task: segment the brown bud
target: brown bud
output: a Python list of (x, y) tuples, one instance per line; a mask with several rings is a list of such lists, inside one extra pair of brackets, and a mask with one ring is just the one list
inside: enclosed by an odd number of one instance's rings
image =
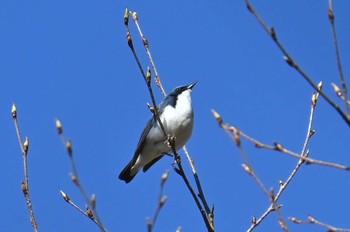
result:
[(342, 93), (339, 87), (334, 83), (332, 83), (333, 88), (335, 92), (338, 96), (342, 96)]
[(247, 6), (248, 10), (252, 13), (254, 13), (254, 9), (253, 8), (249, 2), (247, 2)]
[(219, 113), (218, 113), (213, 109), (212, 108), (212, 113), (214, 117), (217, 121), (220, 127), (223, 123), (223, 121)]
[(148, 227), (147, 231), (152, 231), (153, 224), (151, 219), (149, 218), (146, 219), (147, 229)]
[(138, 16), (137, 12), (133, 12), (132, 15), (134, 21), (138, 21)]
[(258, 142), (254, 142), (256, 143), (254, 144), (256, 148), (260, 148), (264, 147), (262, 143)]
[(161, 185), (163, 186), (168, 178), (169, 174), (169, 170), (165, 170), (167, 171), (164, 173), (163, 174), (161, 177)]
[(280, 144), (276, 142), (274, 143), (275, 147), (275, 150), (279, 151), (283, 151), (284, 149), (284, 147)]
[(131, 49), (133, 49), (133, 45), (132, 38), (129, 32), (127, 32), (127, 36), (126, 37), (128, 45)]
[(72, 144), (71, 140), (68, 140), (66, 143), (66, 148), (68, 153), (71, 158), (73, 154), (72, 146)]
[(310, 130), (309, 134), (309, 138), (313, 136), (316, 132), (313, 128), (312, 130)]
[(21, 188), (23, 192), (24, 195), (27, 195), (28, 193), (28, 189), (27, 185), (23, 180), (21, 183)]
[(332, 0), (329, 1), (328, 10), (328, 16), (331, 23), (333, 24), (334, 22), (335, 17), (334, 16), (332, 4)]
[(61, 120), (56, 119), (55, 122), (57, 130), (59, 135), (61, 135), (63, 131), (61, 122), (59, 121)]
[(243, 163), (242, 166), (245, 171), (249, 174), (252, 175), (253, 173), (252, 169), (247, 165)]
[(234, 139), (237, 146), (240, 146), (241, 145), (240, 132), (240, 131), (233, 127), (234, 129)]
[(276, 41), (277, 40), (277, 36), (274, 28), (272, 27), (271, 27), (269, 32), (271, 37), (274, 38), (272, 39)]
[(295, 64), (293, 60), (288, 56), (285, 56), (283, 57), (284, 59), (290, 66), (295, 67)]
[(310, 223), (315, 223), (316, 221), (316, 219), (310, 215), (309, 214), (308, 219)]
[(61, 190), (60, 191), (61, 195), (66, 202), (69, 203), (70, 201), (70, 199), (68, 195)]
[(142, 36), (143, 45), (146, 47), (149, 47), (149, 43), (145, 36)]
[(280, 220), (278, 220), (278, 222), (280, 226), (284, 231), (288, 231), (287, 228), (287, 227), (284, 221)]
[(153, 114), (155, 114), (155, 108), (153, 106), (148, 103), (147, 104), (146, 102), (147, 106), (152, 113)]
[(318, 92), (314, 92), (312, 96), (312, 101), (311, 102), (313, 107), (315, 107), (317, 103), (319, 95), (319, 93)]
[(129, 20), (129, 12), (128, 8), (125, 9), (124, 19), (124, 23), (127, 27)]
[(28, 155), (27, 154), (29, 147), (29, 140), (27, 136), (23, 144), (24, 155)]
[(251, 221), (253, 222), (251, 223), (255, 225), (256, 224), (256, 220), (257, 220), (255, 216), (253, 216)]
[(86, 212), (88, 217), (93, 220), (94, 219), (94, 215), (91, 209), (87, 206), (86, 207), (87, 212), (86, 210)]
[(78, 186), (80, 186), (80, 184), (79, 180), (76, 175), (75, 175), (71, 173), (70, 174), (71, 180), (74, 181), (72, 182)]
[(13, 102), (11, 111), (12, 115), (12, 118), (15, 119), (17, 118), (17, 111), (15, 103), (14, 104)]
[(91, 205), (91, 206), (94, 210), (96, 207), (96, 194), (92, 194), (90, 201)]
[(167, 199), (167, 196), (165, 195), (160, 199), (159, 203), (159, 207), (162, 207), (165, 203)]
[(150, 85), (151, 77), (151, 70), (148, 66), (147, 68), (146, 81), (147, 85)]
[(298, 219), (294, 217), (290, 217), (289, 220), (294, 223), (299, 224), (301, 224), (301, 220)]

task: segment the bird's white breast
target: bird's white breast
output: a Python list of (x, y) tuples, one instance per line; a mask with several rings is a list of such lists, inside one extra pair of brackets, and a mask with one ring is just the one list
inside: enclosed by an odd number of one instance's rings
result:
[(166, 107), (161, 115), (161, 119), (167, 133), (167, 134), (176, 136), (175, 144), (177, 149), (178, 149), (185, 145), (192, 133), (194, 116), (192, 108), (191, 95), (191, 89), (185, 91), (178, 96), (177, 102), (175, 108), (171, 106)]

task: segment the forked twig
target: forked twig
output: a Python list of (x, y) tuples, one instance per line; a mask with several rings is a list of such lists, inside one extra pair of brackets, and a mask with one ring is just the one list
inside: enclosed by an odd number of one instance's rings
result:
[[(272, 198), (271, 203), (264, 213), (257, 219), (254, 217), (251, 225), (247, 231), (252, 231), (256, 227), (273, 211), (280, 208), (276, 205), (278, 200), (299, 169), (303, 163), (312, 163), (319, 164), (342, 169), (346, 170), (350, 170), (350, 167), (338, 164), (317, 160), (312, 159), (308, 157), (309, 153), (307, 149), (311, 137), (315, 132), (312, 128), (312, 124), (314, 116), (315, 107), (316, 107), (319, 95), (319, 91), (315, 91), (312, 96), (311, 101), (311, 107), (309, 121), (306, 136), (302, 150), (300, 155), (286, 149), (281, 145), (277, 143), (273, 146), (268, 145), (264, 144), (257, 140), (245, 134), (240, 130), (235, 127), (224, 122), (221, 116), (217, 112), (213, 110), (213, 115), (220, 125), (232, 139), (236, 144), (240, 150), (242, 149), (241, 144), (241, 137), (243, 137), (254, 144), (257, 148), (268, 148), (268, 149), (280, 151), (289, 155), (299, 158), (298, 163), (289, 176), (286, 181), (280, 181), (280, 186), (279, 190), (276, 195), (272, 194)], [(284, 230), (289, 231), (282, 219), (279, 220), (281, 226)], [(254, 174), (254, 173), (249, 166), (243, 166), (246, 171), (250, 174)], [(262, 187), (260, 183), (257, 181), (260, 187), (266, 192), (266, 188)], [(322, 87), (322, 82), (317, 85), (320, 90)], [(253, 176), (254, 179), (258, 179), (257, 178)]]
[(268, 145), (261, 142), (251, 137), (240, 130), (237, 127), (224, 123), (220, 115), (215, 111), (213, 111), (214, 116), (217, 120), (218, 121), (220, 126), (225, 130), (229, 132), (234, 133), (234, 131), (239, 131), (239, 134), (246, 139), (251, 142), (258, 148), (263, 148), (282, 152), (283, 153), (296, 158), (301, 159), (307, 163), (305, 164), (317, 164), (319, 165), (331, 167), (348, 171), (350, 171), (350, 166), (346, 166), (341, 164), (334, 163), (320, 160), (313, 159), (309, 157), (301, 155), (287, 149), (277, 142), (273, 144), (275, 145)]
[(107, 232), (107, 230), (102, 223), (102, 222), (98, 214), (96, 207), (96, 196), (94, 193), (91, 198), (89, 196), (85, 190), (83, 186), (79, 177), (78, 172), (73, 154), (73, 149), (71, 140), (69, 140), (64, 137), (62, 123), (57, 118), (55, 121), (57, 130), (62, 142), (66, 148), (71, 164), (72, 168), (72, 172), (70, 176), (73, 182), (78, 188), (80, 192), (83, 196), (87, 204), (86, 208), (86, 212), (77, 206), (70, 198), (67, 194), (62, 191), (60, 191), (62, 196), (66, 202), (93, 221), (100, 229), (102, 231)]
[[(152, 101), (153, 106), (150, 107), (151, 110), (161, 129), (165, 139), (169, 144), (174, 155), (174, 160), (178, 167), (174, 168), (177, 173), (181, 176), (195, 201), (205, 223), (208, 231), (214, 231), (213, 219), (213, 215), (207, 213), (205, 209), (202, 205), (199, 199), (200, 199), (195, 192), (188, 179), (186, 175), (182, 166), (181, 159), (177, 152), (175, 148), (175, 144), (176, 140), (173, 135), (167, 135), (163, 125), (159, 117), (157, 106), (153, 92), (151, 84), (151, 72), (148, 67), (147, 73), (145, 73), (137, 54), (133, 44), (132, 38), (129, 26), (129, 16), (130, 12), (127, 8), (124, 15), (124, 24), (126, 28), (127, 32), (127, 41), (128, 45), (132, 52), (140, 71), (143, 78), (148, 88)], [(147, 39), (143, 36), (142, 32), (138, 31), (141, 33), (141, 37), (145, 47), (148, 47), (148, 43)], [(139, 20), (138, 19), (137, 13), (131, 12), (135, 21)], [(151, 64), (154, 63), (152, 58)], [(162, 92), (165, 93), (163, 88)]]
[[(318, 92), (314, 92), (311, 99), (311, 107), (308, 126), (307, 129), (306, 136), (303, 147), (301, 152), (302, 156), (308, 157), (308, 153), (307, 149), (311, 136), (315, 133), (312, 127), (315, 109), (318, 100), (319, 94)], [(275, 197), (275, 202), (277, 202), (297, 172), (301, 166), (305, 161), (303, 159), (299, 159), (298, 163), (289, 176), (286, 181), (280, 181), (280, 187), (278, 192)], [(260, 218), (253, 222), (248, 230), (249, 231), (251, 231), (262, 222), (269, 213), (273, 211), (273, 204), (271, 204), (266, 210), (260, 217)], [(322, 82), (321, 81), (317, 87), (322, 88)]]
[(13, 103), (11, 112), (14, 123), (19, 144), (22, 153), (23, 159), (24, 176), (24, 180), (22, 180), (21, 187), (25, 198), (29, 213), (30, 217), (30, 221), (33, 229), (36, 232), (38, 231), (38, 224), (37, 224), (34, 212), (30, 195), (29, 181), (28, 164), (27, 158), (28, 154), (29, 144), (29, 140), (26, 136), (24, 143), (21, 136), (21, 134), (17, 116), (17, 109), (15, 104)]
[[(145, 36), (142, 32), (141, 27), (139, 23), (138, 16), (137, 12), (131, 12), (132, 18), (136, 26), (142, 41), (152, 67), (155, 74), (155, 82), (156, 84), (160, 89), (164, 97), (166, 96), (166, 92), (163, 86), (160, 78), (153, 58), (151, 53), (150, 48), (149, 42)], [(210, 209), (205, 197), (204, 194), (199, 177), (194, 164), (193, 160), (190, 155), (186, 147), (184, 144), (183, 149), (194, 176), (198, 191), (198, 195), (200, 198), (208, 215), (212, 215), (210, 220), (213, 220), (213, 209)]]
[(147, 218), (147, 226), (148, 232), (152, 232), (153, 230), (159, 214), (167, 199), (167, 195), (163, 195), (164, 190), (164, 186), (168, 177), (169, 173), (168, 169), (162, 176), (161, 178), (160, 185), (160, 191), (159, 191), (157, 207), (154, 213), (153, 218)]
[(327, 224), (318, 220), (314, 217), (310, 215), (310, 216), (307, 217), (307, 220), (300, 220), (294, 217), (290, 217), (289, 220), (296, 224), (315, 224), (320, 226), (326, 228), (328, 232), (350, 232), (350, 229), (340, 228), (333, 226), (329, 224)]
[(158, 73), (155, 63), (150, 51), (149, 43), (147, 39), (143, 34), (140, 26), (138, 20), (138, 16), (137, 12), (132, 12), (132, 17), (135, 24), (137, 28), (144, 46), (149, 59), (152, 67), (154, 71), (155, 75), (155, 82), (156, 84), (160, 89), (164, 97), (165, 95), (166, 97), (166, 93), (164, 89)]
[(333, 1), (331, 0), (329, 0), (328, 11), (328, 16), (331, 24), (332, 32), (333, 37), (334, 45), (336, 56), (341, 83), (342, 88), (341, 95), (342, 96), (345, 103), (346, 111), (347, 109), (347, 114), (350, 115), (350, 104), (348, 99), (348, 95), (346, 82), (344, 74), (342, 67), (339, 49), (338, 45), (338, 41), (337, 36), (335, 25), (335, 18), (333, 8)]
[(317, 87), (317, 85), (307, 73), (301, 68), (300, 67), (291, 56), (279, 39), (278, 39), (276, 31), (272, 26), (272, 28), (268, 27), (266, 23), (250, 2), (249, 0), (245, 0), (248, 9), (255, 17), (261, 25), (266, 32), (271, 38), (275, 43), (283, 54), (284, 54), (284, 58), (286, 62), (300, 74), (314, 89), (316, 91), (318, 91), (321, 96), (339, 113), (346, 123), (350, 126), (350, 116), (346, 115), (340, 107), (340, 106), (335, 103), (330, 97)]

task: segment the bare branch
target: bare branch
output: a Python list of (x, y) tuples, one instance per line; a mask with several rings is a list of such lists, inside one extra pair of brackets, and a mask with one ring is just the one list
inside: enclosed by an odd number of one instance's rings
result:
[(277, 36), (276, 30), (273, 28), (268, 27), (266, 23), (260, 15), (254, 8), (252, 4), (251, 4), (249, 0), (245, 0), (248, 9), (255, 17), (261, 25), (266, 32), (271, 38), (275, 43), (282, 53), (283, 53), (285, 61), (293, 68), (312, 86), (315, 91), (319, 92), (320, 95), (339, 113), (346, 123), (350, 126), (350, 116), (343, 112), (341, 108), (326, 94), (320, 89), (319, 90), (316, 84), (313, 80), (295, 61), (291, 56), (284, 46), (280, 41)]
[(129, 12), (124, 14), (124, 23), (126, 28), (127, 34), (127, 42), (132, 52), (141, 73), (147, 85), (152, 101), (154, 111), (153, 112), (155, 118), (159, 124), (166, 141), (168, 142), (174, 155), (174, 159), (177, 166), (174, 170), (181, 176), (195, 201), (205, 223), (208, 231), (214, 231), (213, 218), (203, 207), (198, 197), (190, 183), (186, 175), (182, 166), (181, 159), (177, 152), (175, 148), (175, 144), (176, 140), (173, 135), (167, 135), (163, 125), (159, 117), (157, 106), (153, 92), (151, 84), (150, 77), (151, 73), (149, 67), (146, 75), (133, 45), (132, 38), (128, 22), (125, 18), (131, 14), (140, 34), (143, 43), (149, 56), (149, 58), (156, 73), (156, 81), (158, 81), (157, 85), (159, 86), (162, 91), (163, 95), (165, 95), (165, 92), (162, 86), (149, 49), (149, 44), (147, 40), (144, 35), (143, 35), (138, 22), (138, 15), (136, 12), (132, 12), (127, 9), (125, 10)]
[(30, 195), (29, 181), (28, 164), (27, 158), (28, 154), (29, 144), (29, 140), (26, 136), (24, 143), (22, 139), (19, 125), (16, 105), (13, 103), (12, 107), (11, 112), (15, 127), (19, 144), (22, 154), (23, 159), (24, 177), (24, 181), (22, 181), (21, 185), (22, 191), (26, 200), (26, 202), (28, 209), (30, 217), (30, 221), (33, 229), (36, 232), (38, 231), (38, 224), (37, 224), (34, 212)]
[(310, 216), (307, 217), (307, 220), (300, 220), (294, 217), (290, 217), (289, 220), (296, 224), (315, 224), (320, 226), (326, 228), (328, 232), (350, 232), (350, 229), (340, 228), (333, 226), (329, 224), (324, 223), (318, 220), (314, 217), (310, 215)]
[[(306, 136), (302, 150), (300, 155), (285, 149), (282, 145), (277, 143), (273, 146), (268, 145), (264, 144), (257, 140), (245, 134), (239, 130), (235, 127), (225, 123), (219, 113), (214, 110), (212, 111), (214, 117), (217, 121), (220, 127), (222, 127), (235, 143), (238, 147), (244, 159), (248, 160), (246, 155), (241, 145), (241, 136), (254, 144), (258, 148), (267, 148), (272, 150), (276, 150), (293, 156), (299, 158), (299, 160), (296, 166), (291, 173), (285, 182), (280, 181), (280, 187), (278, 192), (275, 196), (272, 191), (270, 194), (270, 199), (271, 203), (264, 213), (257, 219), (254, 216), (250, 227), (247, 231), (252, 231), (273, 211), (277, 210), (279, 218), (279, 223), (282, 229), (286, 231), (290, 231), (287, 226), (283, 219), (281, 212), (279, 212), (279, 208), (280, 208), (277, 204), (278, 199), (279, 199), (303, 163), (314, 163), (321, 164), (333, 167), (342, 169), (349, 170), (349, 167), (332, 163), (316, 160), (309, 158), (308, 155), (309, 153), (307, 149), (310, 139), (314, 134), (315, 132), (312, 128), (312, 124), (314, 116), (315, 108), (316, 108), (319, 95), (318, 90), (312, 94), (311, 101), (311, 105), (309, 121), (307, 129)], [(267, 190), (266, 189), (259, 180), (256, 176), (251, 166), (243, 164), (244, 170), (252, 176), (263, 190), (266, 194)], [(322, 87), (322, 82), (317, 85), (320, 90)]]
[(153, 230), (159, 214), (167, 199), (167, 195), (163, 195), (164, 190), (164, 186), (168, 178), (169, 172), (169, 170), (168, 170), (162, 175), (160, 183), (160, 191), (158, 197), (158, 202), (157, 207), (154, 214), (152, 219), (150, 218), (147, 219), (147, 224), (148, 232), (152, 232)]
[(80, 212), (82, 213), (89, 218), (99, 227), (101, 231), (107, 232), (107, 230), (104, 226), (98, 214), (96, 207), (96, 196), (94, 193), (91, 198), (90, 198), (82, 184), (82, 183), (79, 177), (78, 171), (74, 157), (73, 152), (73, 148), (71, 140), (66, 139), (64, 136), (62, 124), (57, 118), (55, 121), (57, 131), (68, 154), (71, 164), (72, 169), (72, 173), (70, 173), (70, 176), (72, 181), (78, 188), (85, 200), (87, 205), (87, 209), (86, 212), (84, 211), (71, 201), (69, 197), (62, 190), (61, 193), (62, 197), (71, 205)]
[(342, 67), (339, 49), (338, 45), (338, 41), (337, 36), (335, 25), (335, 18), (333, 8), (333, 1), (331, 0), (329, 0), (328, 12), (328, 16), (331, 24), (332, 32), (333, 37), (334, 45), (336, 56), (341, 83), (342, 87), (341, 96), (343, 96), (343, 98), (347, 112), (348, 116), (350, 115), (350, 101), (349, 103), (348, 98), (347, 87), (346, 82), (344, 74)]

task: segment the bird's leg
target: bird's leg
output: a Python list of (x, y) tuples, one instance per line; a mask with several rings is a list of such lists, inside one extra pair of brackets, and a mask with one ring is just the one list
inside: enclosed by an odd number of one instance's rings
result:
[(167, 136), (167, 140), (164, 142), (170, 147), (174, 147), (175, 149), (175, 143), (176, 137), (177, 136), (173, 135), (168, 134)]

